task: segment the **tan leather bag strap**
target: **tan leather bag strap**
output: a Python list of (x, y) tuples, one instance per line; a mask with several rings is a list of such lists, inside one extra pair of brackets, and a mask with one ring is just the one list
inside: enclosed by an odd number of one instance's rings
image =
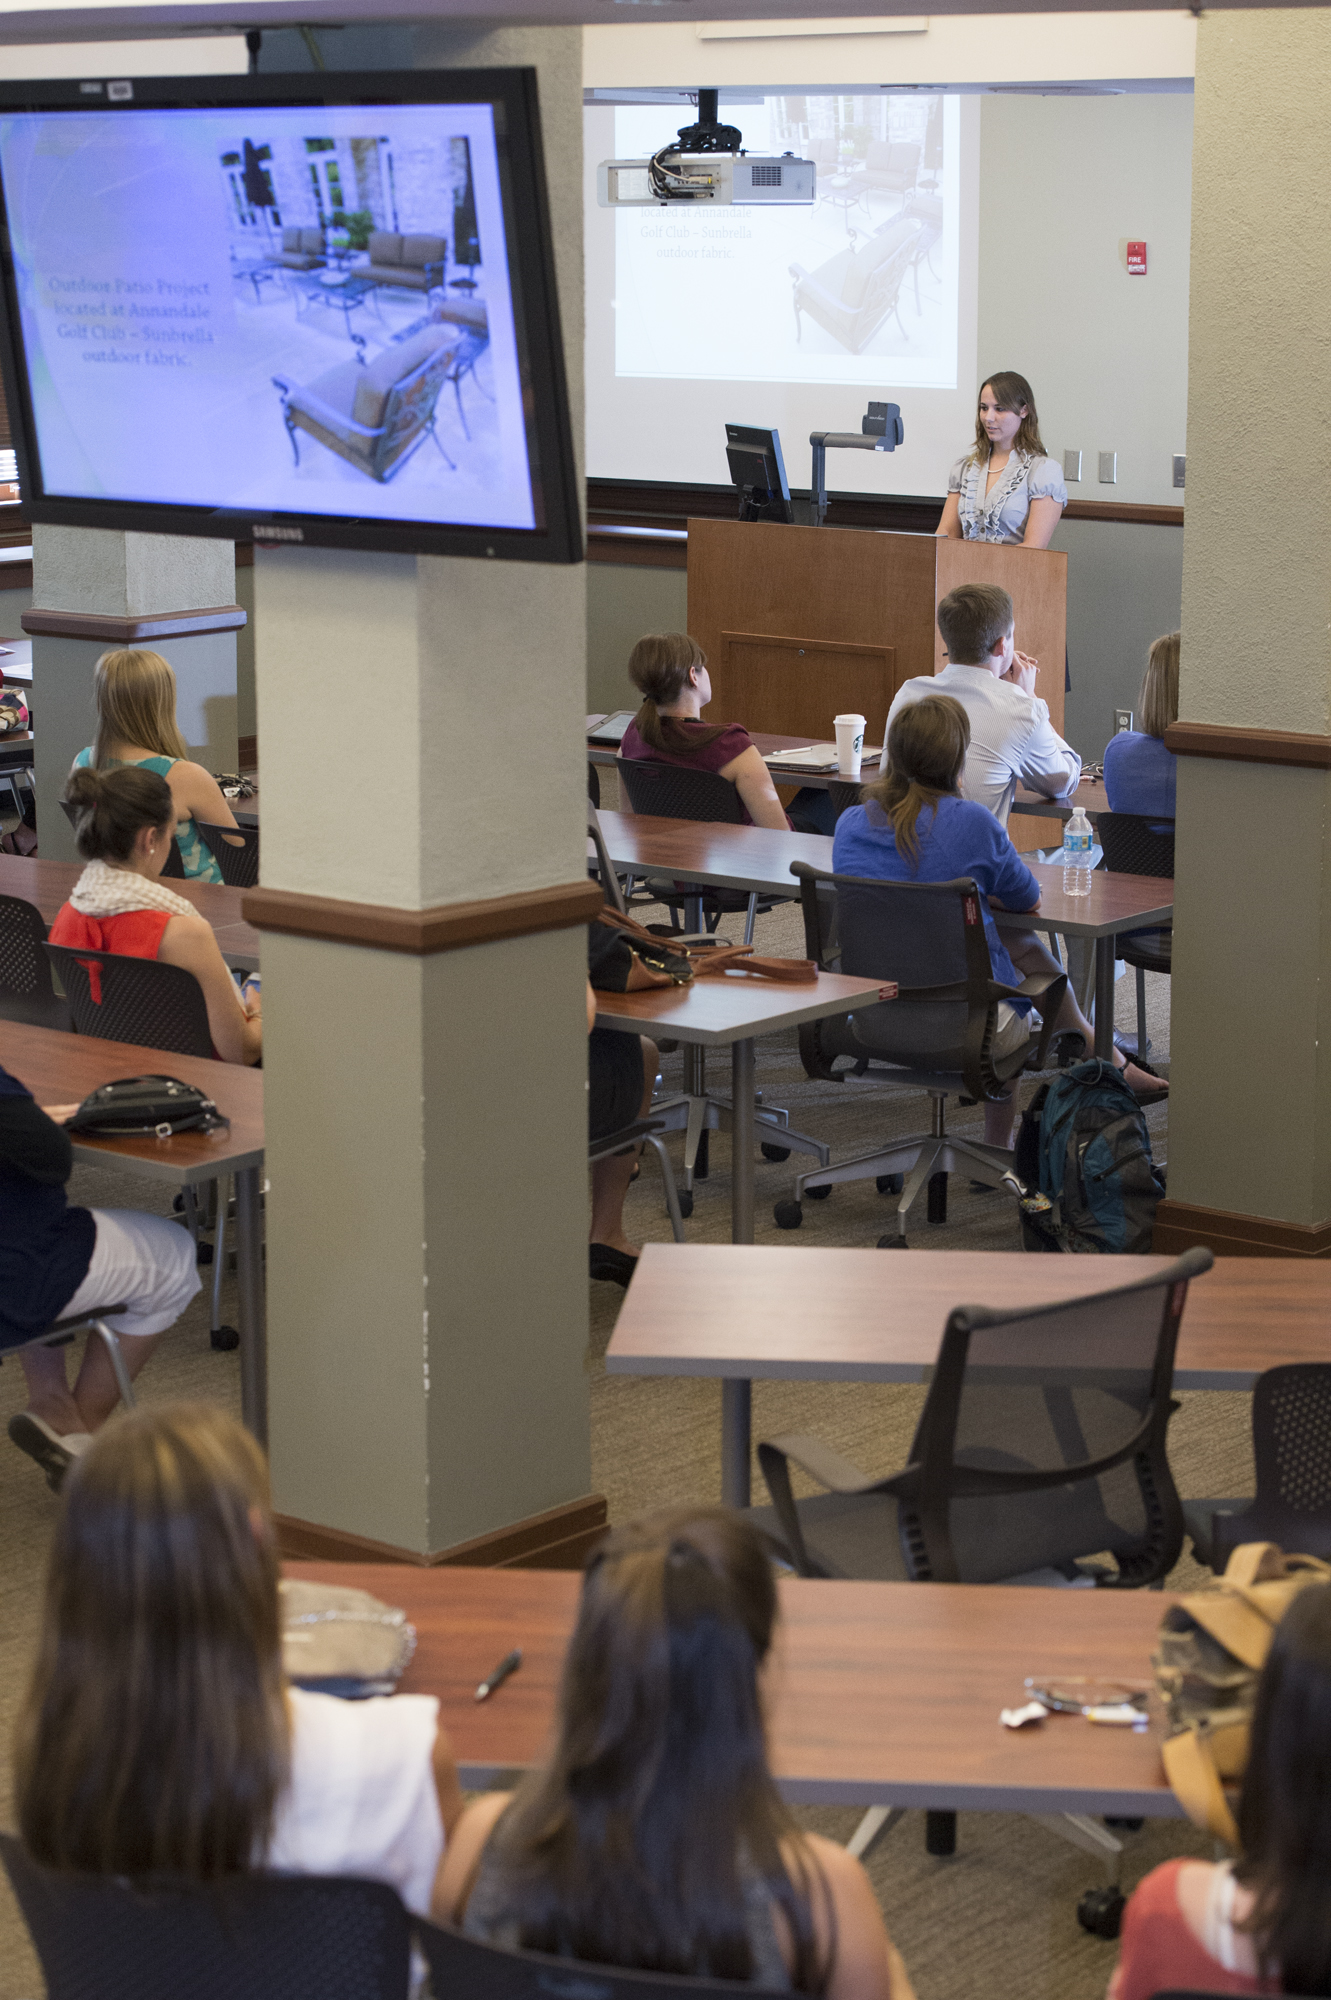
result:
[(1238, 1847), (1238, 1829), (1224, 1792), (1216, 1765), (1204, 1738), (1193, 1728), (1165, 1740), (1162, 1750), (1164, 1769), (1172, 1789), (1194, 1824), (1209, 1831), (1234, 1849)]
[(1245, 1590), (1257, 1582), (1283, 1576), (1285, 1569), (1285, 1559), (1278, 1545), (1260, 1542), (1239, 1545), (1232, 1551), (1222, 1581), (1240, 1590)]
[(599, 911), (597, 921), (656, 953), (667, 950), (687, 958), (695, 978), (720, 977), (731, 971), (739, 971), (753, 977), (789, 984), (814, 984), (817, 978), (817, 967), (813, 960), (780, 958), (756, 954), (752, 946), (702, 946), (677, 943), (668, 935), (656, 935), (632, 919), (607, 908)]

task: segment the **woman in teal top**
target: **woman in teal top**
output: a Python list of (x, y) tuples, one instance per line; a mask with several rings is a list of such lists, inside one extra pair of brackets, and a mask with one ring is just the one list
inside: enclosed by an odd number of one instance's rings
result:
[(195, 820), (235, 828), (235, 818), (214, 777), (190, 758), (175, 716), (176, 684), (173, 669), (162, 656), (148, 649), (110, 649), (98, 659), (94, 671), (97, 718), (96, 741), (77, 755), (74, 768), (136, 765), (160, 773), (168, 782), (177, 814), (176, 842), (186, 878), (219, 883), (223, 880), (219, 865), (196, 828)]

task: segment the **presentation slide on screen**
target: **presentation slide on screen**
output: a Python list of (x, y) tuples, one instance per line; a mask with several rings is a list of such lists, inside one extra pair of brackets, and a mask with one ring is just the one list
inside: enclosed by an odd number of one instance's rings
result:
[(44, 484), (50, 494), (224, 507), (267, 515), (281, 510), (527, 529), (535, 523), (492, 113), (489, 105), (118, 111), (0, 116), (0, 168)]
[(681, 106), (655, 104), (592, 108), (587, 112), (588, 212), (588, 464), (593, 476), (725, 480), (724, 425), (726, 421), (779, 427), (791, 484), (807, 485), (810, 430), (858, 430), (868, 399), (901, 403), (907, 442), (893, 457), (846, 454), (828, 461), (829, 485), (871, 491), (942, 492), (948, 468), (974, 437), (977, 121), (974, 102), (940, 92), (774, 95), (755, 103), (722, 104), (722, 118), (741, 127), (746, 151), (813, 159), (818, 191), (813, 205), (719, 207), (687, 203), (606, 211), (595, 206), (594, 165), (603, 158), (643, 158), (669, 142), (683, 118)]

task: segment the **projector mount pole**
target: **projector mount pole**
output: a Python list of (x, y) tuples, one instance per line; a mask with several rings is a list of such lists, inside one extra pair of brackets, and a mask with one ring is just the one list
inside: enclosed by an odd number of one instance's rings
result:
[(812, 526), (824, 526), (828, 503), (826, 476), (826, 451), (828, 447), (892, 452), (903, 439), (904, 432), (899, 405), (870, 403), (868, 412), (862, 420), (862, 434), (816, 432), (809, 434), (812, 451), (811, 494)]
[(738, 127), (718, 123), (719, 90), (715, 88), (700, 88), (697, 93), (698, 119), (693, 125), (678, 128), (678, 151), (691, 154), (722, 153), (736, 153), (742, 149), (743, 135)]

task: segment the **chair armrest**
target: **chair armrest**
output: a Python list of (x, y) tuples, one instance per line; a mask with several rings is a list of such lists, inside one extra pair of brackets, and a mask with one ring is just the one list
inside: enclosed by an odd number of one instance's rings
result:
[(805, 266), (799, 263), (793, 263), (788, 267), (790, 275), (798, 281), (809, 278), (809, 274)]
[(1064, 970), (1056, 973), (1042, 973), (1028, 976), (1017, 991), (1023, 996), (1037, 1001), (1042, 1019), (1042, 1030), (1036, 1047), (1034, 1067), (1042, 1070), (1046, 1065), (1048, 1047), (1054, 1032), (1054, 1021), (1067, 991), (1068, 975)]
[(846, 307), (840, 300), (835, 298), (816, 278), (806, 274), (802, 280), (807, 296), (804, 303), (811, 299), (821, 304), (827, 312), (844, 315), (859, 309)]
[(373, 428), (362, 425), (349, 415), (345, 415), (308, 390), (290, 383), (284, 378), (273, 376), (272, 380), (282, 396), (285, 405), (292, 396), (300, 397), (298, 413), (309, 415), (326, 424), (330, 428), (340, 428), (368, 440), (380, 439), (384, 434), (385, 426)]
[(830, 1491), (852, 1494), (891, 1490), (897, 1481), (866, 1480), (853, 1464), (815, 1438), (801, 1434), (789, 1434), (775, 1440), (758, 1443), (759, 1463), (783, 1534), (788, 1555), (797, 1572), (804, 1577), (818, 1577), (827, 1574), (813, 1560), (808, 1551), (793, 1494), (789, 1469), (791, 1460)]

